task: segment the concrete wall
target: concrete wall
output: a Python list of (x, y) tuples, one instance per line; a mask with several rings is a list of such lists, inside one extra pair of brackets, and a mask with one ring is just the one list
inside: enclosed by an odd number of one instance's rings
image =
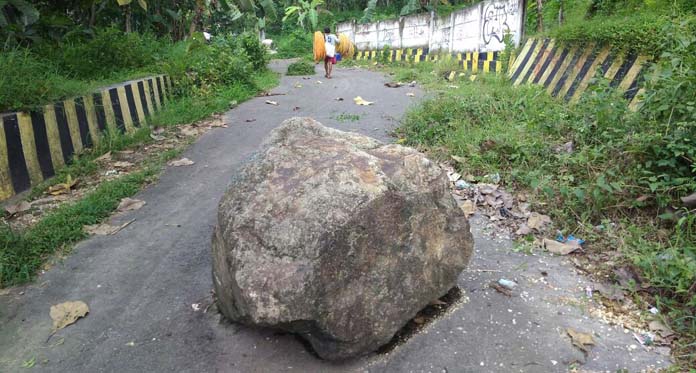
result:
[(156, 112), (169, 100), (172, 90), (172, 82), (168, 76), (156, 76), (109, 87), (90, 95), (62, 101), (33, 112), (17, 112), (0, 114), (0, 201), (32, 187), (51, 177), (77, 154), (101, 141), (105, 132), (133, 133), (139, 126), (146, 125), (146, 118)]
[(358, 24), (354, 21), (341, 23), (337, 27), (337, 32), (345, 34), (354, 41), (359, 50), (372, 50), (381, 49), (387, 46), (394, 49), (405, 48), (423, 48), (433, 51), (449, 53), (479, 51), (477, 52), (498, 51), (505, 49), (503, 38), (506, 33), (510, 33), (516, 46), (519, 46), (523, 30), (524, 0), (489, 0), (442, 17), (431, 14), (418, 14), (397, 19), (366, 24)]

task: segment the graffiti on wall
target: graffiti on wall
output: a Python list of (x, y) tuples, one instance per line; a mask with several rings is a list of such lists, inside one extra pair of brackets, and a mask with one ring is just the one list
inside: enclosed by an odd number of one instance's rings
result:
[(512, 2), (496, 2), (486, 5), (483, 14), (483, 27), (482, 36), (485, 44), (490, 44), (494, 39), (501, 43), (503, 42), (505, 35), (512, 32), (512, 31), (507, 19), (511, 19), (517, 15), (518, 7), (516, 3)]
[(352, 29), (359, 49), (372, 49), (381, 48), (386, 45), (404, 48), (427, 48), (438, 51), (451, 52), (493, 52), (505, 49), (504, 39), (506, 34), (511, 34), (513, 44), (519, 45), (523, 30), (523, 0), (487, 0), (455, 12), (449, 16), (439, 17), (434, 13), (422, 14), (368, 24), (357, 25), (354, 21), (337, 25), (341, 30)]

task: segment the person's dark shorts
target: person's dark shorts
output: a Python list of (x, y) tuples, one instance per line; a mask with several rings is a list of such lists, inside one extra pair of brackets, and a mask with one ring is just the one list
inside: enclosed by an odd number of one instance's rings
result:
[(325, 57), (325, 62), (331, 62), (332, 64), (336, 64), (336, 59), (335, 55), (334, 57), (327, 57), (329, 56)]

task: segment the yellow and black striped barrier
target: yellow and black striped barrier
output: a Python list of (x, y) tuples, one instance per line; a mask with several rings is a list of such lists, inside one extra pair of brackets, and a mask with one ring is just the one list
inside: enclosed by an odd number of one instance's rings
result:
[(404, 49), (378, 50), (372, 50), (358, 51), (356, 55), (356, 60), (369, 60), (395, 62), (404, 62), (417, 63), (427, 61), (452, 60), (458, 61), (460, 67), (465, 71), (478, 72), (498, 72), (502, 71), (502, 64), (497, 60), (498, 52), (481, 52), (451, 53), (434, 53), (430, 54), (428, 48), (408, 48)]
[(170, 78), (162, 75), (133, 81), (125, 84), (107, 88), (93, 94), (48, 105), (41, 110), (30, 112), (18, 112), (0, 115), (0, 201), (30, 188), (53, 176), (59, 168), (70, 162), (73, 156), (100, 142), (104, 133), (132, 133), (139, 127), (146, 124), (146, 118), (156, 112), (170, 99), (172, 91), (172, 82)]
[(630, 103), (630, 108), (635, 109), (639, 103), (641, 90), (640, 86), (644, 79), (643, 72), (645, 64), (649, 61), (648, 57), (616, 50), (608, 46), (589, 45), (583, 48), (558, 46), (553, 39), (529, 39), (525, 44), (509, 72), (509, 76), (514, 85), (526, 84), (536, 84), (544, 86), (548, 93), (555, 97), (560, 97), (572, 103), (577, 102), (582, 94), (588, 87), (592, 78), (598, 73), (610, 82), (611, 86), (618, 89)]

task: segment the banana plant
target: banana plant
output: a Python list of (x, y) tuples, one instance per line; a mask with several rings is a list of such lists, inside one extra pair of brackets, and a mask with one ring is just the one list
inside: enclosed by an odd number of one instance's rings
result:
[(296, 5), (291, 5), (285, 9), (285, 15), (282, 20), (284, 23), (293, 18), (297, 18), (296, 23), (302, 28), (306, 28), (305, 20), (309, 19), (309, 25), (312, 30), (316, 29), (318, 24), (318, 19), (320, 10), (316, 9), (320, 6), (324, 4), (324, 0), (315, 0), (309, 1), (303, 0), (299, 0)]
[(242, 12), (244, 12), (251, 17), (256, 19), (256, 28), (258, 28), (260, 40), (265, 38), (266, 19), (272, 20), (277, 18), (277, 10), (275, 2), (272, 0), (231, 0)]

